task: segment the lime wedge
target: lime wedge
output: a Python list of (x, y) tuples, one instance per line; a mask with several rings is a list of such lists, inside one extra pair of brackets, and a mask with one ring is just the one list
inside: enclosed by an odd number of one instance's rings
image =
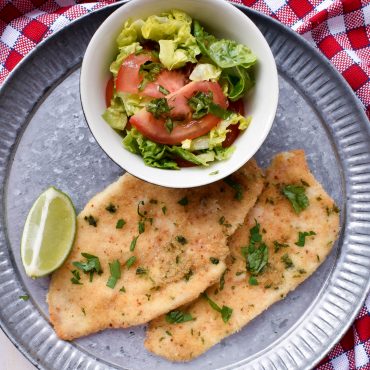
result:
[(48, 274), (60, 267), (69, 254), (73, 244), (76, 231), (76, 213), (72, 202), (68, 196), (54, 187), (50, 187), (40, 195), (33, 205), (27, 217), (23, 232), (21, 244), (21, 255), (23, 264), (27, 275), (34, 278), (43, 276)]

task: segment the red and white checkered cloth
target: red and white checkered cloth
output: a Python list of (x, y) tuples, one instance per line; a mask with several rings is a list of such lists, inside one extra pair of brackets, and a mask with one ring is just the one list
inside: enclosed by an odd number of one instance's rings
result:
[[(332, 63), (348, 82), (362, 103), (370, 120), (370, 0), (229, 0), (235, 3), (244, 4), (254, 9), (269, 15), (290, 27), (319, 49)], [(28, 54), (39, 42), (80, 16), (114, 2), (114, 0), (107, 0), (98, 2), (71, 0), (0, 0), (0, 85), (10, 72), (24, 56)], [(370, 370), (370, 294), (366, 302), (349, 331), (318, 366), (317, 370)]]

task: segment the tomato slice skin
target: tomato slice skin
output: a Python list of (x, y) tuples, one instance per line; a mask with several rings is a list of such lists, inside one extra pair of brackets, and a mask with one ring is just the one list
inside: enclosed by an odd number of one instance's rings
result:
[(112, 76), (108, 81), (106, 86), (105, 97), (106, 106), (107, 108), (110, 106), (111, 100), (113, 96), (114, 86), (114, 80)]
[(170, 134), (165, 127), (165, 119), (161, 118), (155, 119), (151, 113), (147, 112), (145, 108), (140, 111), (130, 118), (130, 123), (140, 132), (146, 137), (155, 142), (162, 144), (166, 144), (170, 145), (179, 144), (186, 139), (192, 139), (206, 134), (219, 123), (221, 119), (211, 114), (206, 115), (197, 121), (191, 117), (192, 113), (187, 101), (197, 92), (212, 92), (213, 96), (213, 102), (226, 109), (228, 105), (227, 99), (225, 97), (219, 84), (215, 82), (201, 81), (199, 82), (192, 82), (186, 85), (182, 88), (166, 97), (171, 111), (171, 116), (177, 119), (181, 118), (183, 123), (177, 123)]
[(166, 96), (158, 90), (160, 85), (171, 93), (176, 91), (185, 85), (186, 81), (186, 77), (181, 72), (164, 70), (160, 73), (155, 81), (147, 83), (142, 91), (139, 90), (139, 86), (143, 79), (143, 75), (139, 73), (141, 65), (148, 61), (157, 62), (151, 54), (145, 53), (138, 54), (140, 55), (131, 54), (124, 60), (119, 70), (116, 81), (116, 88), (118, 92), (122, 92), (155, 98), (160, 98)]

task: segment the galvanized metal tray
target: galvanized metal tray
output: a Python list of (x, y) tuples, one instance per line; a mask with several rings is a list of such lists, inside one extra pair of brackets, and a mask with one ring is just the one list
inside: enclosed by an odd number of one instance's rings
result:
[[(280, 78), (280, 97), (278, 110), (272, 131), (256, 156), (260, 164), (266, 166), (275, 153), (294, 148), (305, 149), (311, 169), (341, 208), (341, 235), (333, 251), (317, 272), (284, 300), (271, 307), (240, 332), (226, 339), (199, 358), (186, 364), (170, 363), (147, 352), (143, 345), (145, 326), (124, 330), (110, 330), (68, 343), (57, 338), (48, 320), (48, 312), (45, 300), (49, 279), (31, 280), (25, 276), (20, 260), (19, 245), (23, 224), (30, 206), (42, 190), (53, 184), (70, 194), (79, 211), (91, 196), (116, 179), (123, 172), (102, 151), (91, 136), (83, 117), (79, 96), (79, 70), (84, 51), (93, 33), (105, 18), (121, 4), (115, 4), (80, 19), (42, 43), (17, 67), (0, 91), (0, 180), (2, 185), (0, 235), (0, 323), (2, 328), (25, 356), (40, 369), (159, 369), (229, 369), (233, 368), (270, 369), (311, 369), (343, 335), (363, 303), (370, 284), (370, 145), (369, 124), (357, 100), (339, 74), (310, 46), (290, 30), (271, 19), (242, 6), (238, 7), (255, 22), (267, 39), (275, 56)], [(31, 296), (26, 303), (18, 298), (25, 293)]]

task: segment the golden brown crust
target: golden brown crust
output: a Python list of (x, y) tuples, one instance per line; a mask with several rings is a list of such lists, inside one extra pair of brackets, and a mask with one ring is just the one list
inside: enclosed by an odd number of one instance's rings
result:
[[(208, 289), (207, 293), (219, 306), (226, 305), (233, 309), (232, 317), (225, 325), (220, 314), (211, 308), (204, 298), (200, 298), (183, 309), (190, 313), (197, 320), (180, 324), (168, 324), (163, 316), (152, 321), (148, 330), (145, 345), (148, 350), (173, 361), (188, 361), (198, 356), (224, 338), (239, 330), (254, 318), (274, 303), (282, 299), (315, 271), (329, 253), (337, 237), (339, 230), (339, 215), (333, 201), (309, 171), (303, 151), (299, 150), (280, 154), (275, 157), (266, 175), (266, 185), (255, 206), (248, 215), (243, 225), (231, 236), (229, 244), (232, 257), (227, 260), (228, 265), (223, 291), (218, 283)], [(246, 271), (246, 263), (240, 248), (249, 244), (249, 229), (255, 225), (255, 219), (260, 224), (261, 234), (269, 250), (269, 264), (263, 273), (256, 277), (259, 285), (253, 286), (249, 284), (250, 273)], [(294, 184), (305, 186), (310, 206), (299, 214), (295, 213), (290, 203), (280, 191), (283, 184)], [(297, 247), (298, 231), (312, 231), (317, 234), (306, 238), (305, 247)], [(274, 241), (287, 246), (274, 247)], [(166, 335), (168, 330), (173, 336)]]
[[(254, 204), (263, 187), (262, 173), (252, 159), (232, 177), (244, 187), (244, 197), (240, 202), (234, 198), (235, 191), (222, 181), (204, 187), (191, 189), (167, 189), (144, 182), (126, 174), (92, 199), (78, 217), (78, 227), (76, 240), (72, 252), (61, 268), (53, 274), (48, 296), (50, 319), (59, 337), (63, 339), (69, 340), (108, 328), (123, 328), (144, 323), (172, 309), (196, 299), (201, 292), (218, 280), (226, 267), (225, 260), (229, 252), (227, 245), (227, 238), (243, 221), (248, 211)], [(92, 284), (88, 280), (88, 276), (81, 272), (81, 285), (71, 284), (71, 271), (76, 269), (71, 262), (84, 260), (81, 256), (82, 251), (99, 257), (103, 270), (103, 275), (95, 275)], [(108, 264), (117, 259), (121, 263), (122, 276), (114, 289), (107, 288), (106, 284), (110, 274)], [(138, 223), (141, 218), (136, 211), (140, 201), (144, 201), (144, 205), (140, 204), (140, 213), (146, 212), (145, 232), (140, 235), (134, 251), (129, 250), (132, 239), (138, 235)], [(97, 219), (97, 227), (90, 226), (83, 218), (90, 215)], [(129, 270), (125, 266), (125, 262), (134, 255), (138, 260)], [(127, 222), (122, 229), (116, 229), (116, 223), (121, 217)], [(117, 207), (116, 213), (109, 213), (105, 208), (111, 203)], [(144, 275), (136, 275), (136, 269), (140, 266), (149, 271)], [(186, 196), (188, 200), (188, 205), (182, 206), (177, 202)], [(182, 245), (175, 237), (184, 236), (188, 243)], [(210, 256), (219, 259), (220, 263), (216, 265), (210, 262)], [(184, 277), (190, 272), (193, 274), (187, 281)], [(119, 292), (123, 285), (127, 292)], [(225, 222), (218, 222), (222, 216)]]

